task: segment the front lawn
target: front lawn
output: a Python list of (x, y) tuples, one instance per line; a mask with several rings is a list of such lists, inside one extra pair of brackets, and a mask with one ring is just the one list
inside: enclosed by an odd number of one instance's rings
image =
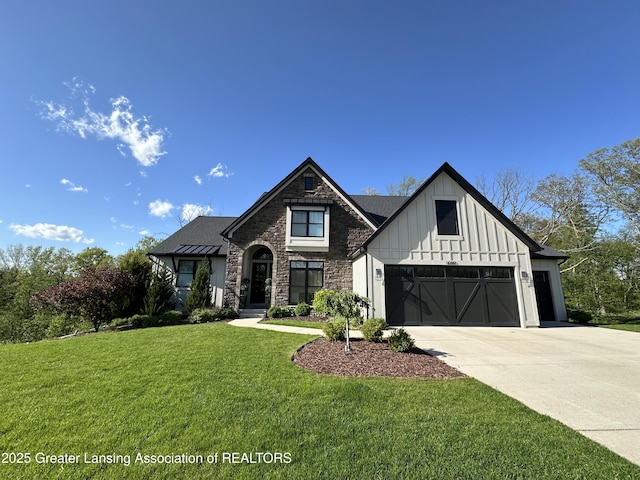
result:
[(606, 325), (598, 325), (601, 327), (613, 329), (623, 330), (627, 331), (640, 332), (640, 324), (610, 324)]
[(278, 318), (280, 319), (261, 320), (260, 323), (289, 326), (298, 327), (313, 328), (322, 330), (322, 329), (326, 322), (320, 321), (314, 321), (299, 319), (294, 319)]
[[(296, 349), (314, 337), (214, 324), (203, 324), (92, 335), (60, 341), (0, 346), (0, 404), (3, 410), (0, 419), (0, 477), (15, 479), (49, 478), (72, 479), (207, 479), (211, 478), (442, 479), (466, 478), (581, 479), (640, 478), (640, 469), (581, 435), (470, 378), (442, 381), (420, 379), (346, 378), (319, 375), (297, 368), (290, 360)], [(52, 461), (78, 458), (78, 464), (59, 464)], [(201, 458), (201, 463), (177, 463)]]

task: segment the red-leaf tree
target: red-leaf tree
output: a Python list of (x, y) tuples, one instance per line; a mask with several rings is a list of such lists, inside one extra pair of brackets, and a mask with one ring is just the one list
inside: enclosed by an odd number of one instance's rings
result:
[(87, 269), (78, 277), (68, 280), (36, 293), (31, 298), (31, 303), (37, 309), (50, 307), (57, 311), (82, 318), (91, 322), (96, 332), (102, 324), (107, 323), (120, 313), (127, 305), (131, 299), (130, 295), (134, 285), (134, 279), (130, 274), (117, 268), (109, 267), (95, 269)]

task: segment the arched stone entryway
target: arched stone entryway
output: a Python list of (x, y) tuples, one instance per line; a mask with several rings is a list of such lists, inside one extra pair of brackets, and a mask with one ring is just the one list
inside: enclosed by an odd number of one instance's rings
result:
[(273, 267), (273, 253), (269, 248), (263, 245), (254, 245), (245, 251), (244, 273), (243, 278), (250, 280), (245, 292), (246, 298), (245, 302), (248, 307), (264, 307), (270, 305), (270, 289), (267, 288), (268, 280), (272, 279)]

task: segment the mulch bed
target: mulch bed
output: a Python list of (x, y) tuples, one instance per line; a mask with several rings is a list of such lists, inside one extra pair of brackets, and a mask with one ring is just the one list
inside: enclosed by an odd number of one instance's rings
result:
[(389, 349), (386, 342), (375, 343), (357, 339), (351, 339), (351, 352), (345, 353), (345, 342), (334, 342), (328, 341), (324, 338), (319, 338), (301, 347), (293, 356), (293, 362), (300, 367), (319, 373), (342, 376), (365, 377), (373, 376), (390, 377), (418, 377), (440, 379), (445, 379), (465, 377), (463, 373), (419, 349), (415, 348), (409, 352), (403, 353), (395, 352)]

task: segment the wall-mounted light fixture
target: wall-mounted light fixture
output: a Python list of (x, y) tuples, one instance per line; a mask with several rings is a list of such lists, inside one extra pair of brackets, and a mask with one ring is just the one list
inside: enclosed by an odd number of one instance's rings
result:
[(380, 268), (376, 268), (376, 273), (375, 277), (377, 281), (382, 281), (383, 277), (382, 269)]

